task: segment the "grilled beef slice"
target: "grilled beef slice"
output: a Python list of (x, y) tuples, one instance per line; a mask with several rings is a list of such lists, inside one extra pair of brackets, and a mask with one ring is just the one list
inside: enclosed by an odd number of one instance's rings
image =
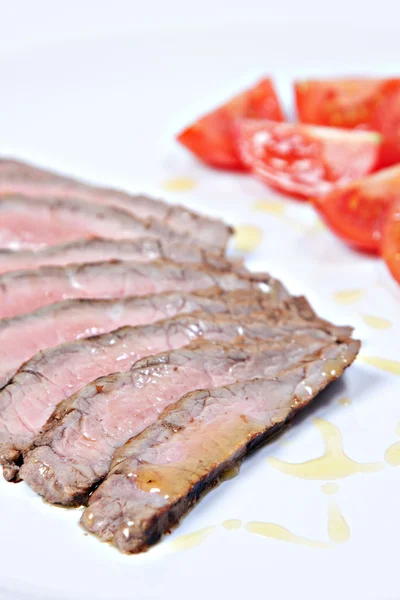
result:
[(181, 347), (194, 340), (205, 339), (231, 341), (245, 336), (248, 340), (295, 338), (307, 333), (315, 339), (325, 341), (335, 339), (348, 332), (347, 328), (336, 328), (329, 325), (323, 330), (318, 319), (311, 323), (300, 319), (296, 313), (290, 318), (292, 307), (267, 309), (264, 313), (257, 313), (247, 316), (194, 314), (172, 318), (150, 325), (122, 328), (111, 333), (61, 345), (39, 353), (23, 365), (7, 386), (0, 390), (0, 463), (6, 465), (4, 472), (6, 479), (12, 479), (19, 475), (14, 463), (20, 463), (20, 454), (27, 448), (46, 422), (59, 402), (73, 394), (98, 377), (129, 369), (141, 357), (165, 350)]
[(216, 286), (228, 291), (238, 289), (248, 289), (254, 286), (262, 289), (268, 286), (269, 276), (242, 272), (223, 272), (213, 268), (196, 265), (190, 265), (161, 260), (147, 263), (113, 261), (102, 263), (74, 265), (63, 267), (42, 267), (33, 271), (18, 271), (0, 276), (0, 318), (8, 318), (27, 313), (61, 300), (77, 298), (120, 298), (130, 296), (139, 296), (177, 290), (185, 292), (205, 289)]
[(34, 449), (28, 452), (20, 472), (23, 479), (37, 492), (50, 502), (71, 506), (80, 504), (86, 501), (91, 490), (108, 472), (113, 451), (154, 422), (163, 410), (189, 391), (219, 386), (270, 375), (300, 362), (312, 353), (326, 345), (326, 338), (303, 335), (294, 340), (289, 338), (261, 343), (227, 345), (220, 342), (201, 341), (176, 350), (171, 350), (139, 360), (130, 371), (98, 379), (69, 399), (61, 403), (44, 428), (44, 433), (32, 442)]
[(212, 389), (195, 391), (184, 396), (175, 404), (165, 410), (156, 422), (115, 452), (109, 474), (91, 497), (88, 508), (83, 513), (81, 522), (84, 527), (104, 541), (110, 542), (127, 554), (142, 552), (158, 541), (163, 534), (169, 531), (204, 494), (218, 483), (221, 475), (232, 467), (248, 453), (275, 433), (332, 381), (338, 378), (347, 366), (354, 360), (359, 348), (359, 342), (350, 339), (348, 342), (327, 347), (312, 361), (285, 371), (274, 376)]
[(17, 270), (27, 270), (36, 269), (42, 266), (64, 266), (68, 264), (94, 263), (115, 260), (146, 262), (162, 259), (166, 259), (180, 262), (201, 264), (226, 270), (232, 268), (232, 264), (220, 254), (214, 254), (194, 245), (163, 241), (156, 238), (145, 237), (132, 240), (117, 240), (98, 238), (78, 240), (61, 245), (45, 247), (34, 251), (26, 250), (16, 251), (4, 249), (0, 251), (0, 274)]
[(156, 220), (141, 220), (120, 209), (107, 206), (100, 206), (75, 200), (43, 200), (37, 199), (34, 203), (31, 199), (20, 196), (2, 196), (0, 200), (0, 248), (19, 249), (35, 249), (80, 239), (89, 239), (95, 237), (100, 237), (108, 239), (136, 239), (142, 237), (158, 238), (167, 243), (177, 243), (188, 244), (193, 243), (193, 239), (189, 232), (177, 232), (161, 222)]
[(77, 199), (92, 203), (120, 208), (141, 219), (157, 219), (172, 229), (180, 233), (187, 232), (201, 245), (224, 248), (232, 232), (231, 228), (221, 221), (195, 213), (182, 206), (173, 205), (142, 195), (133, 195), (110, 189), (95, 187), (58, 174), (36, 168), (30, 165), (12, 160), (2, 159), (0, 163), (0, 192), (5, 193), (21, 194), (30, 197), (33, 202), (41, 198), (51, 199), (55, 197)]
[(250, 314), (257, 311), (266, 311), (279, 306), (286, 307), (288, 295), (279, 281), (271, 281), (268, 294), (251, 290), (239, 290), (225, 293), (220, 288), (212, 288), (203, 292), (191, 293), (172, 292), (140, 297), (130, 297), (117, 300), (68, 300), (41, 308), (34, 312), (17, 317), (0, 320), (0, 389), (7, 384), (20, 365), (40, 351), (63, 343), (109, 332), (120, 327), (147, 324), (180, 314), (185, 314), (197, 311), (204, 311), (210, 314), (226, 313), (233, 314)]

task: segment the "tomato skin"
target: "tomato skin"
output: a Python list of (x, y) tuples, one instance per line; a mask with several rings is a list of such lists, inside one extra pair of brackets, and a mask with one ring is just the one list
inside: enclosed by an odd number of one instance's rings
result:
[(295, 97), (298, 117), (301, 122), (320, 125), (373, 130), (382, 134), (383, 140), (378, 168), (383, 168), (400, 162), (400, 79), (374, 79), (365, 78), (361, 79), (323, 80), (297, 81), (294, 85)]
[(371, 128), (381, 133), (383, 137), (383, 142), (379, 164), (379, 168), (384, 168), (400, 162), (400, 80), (389, 80), (383, 84), (380, 91), (381, 95), (380, 101), (376, 104), (374, 113), (371, 119), (370, 124)]
[(400, 285), (400, 196), (394, 201), (393, 201), (388, 210), (385, 219), (382, 230), (382, 234), (381, 253), (391, 273)]
[(371, 132), (352, 132), (335, 128), (316, 127), (300, 124), (284, 123), (262, 120), (242, 119), (237, 122), (235, 128), (238, 147), (243, 161), (251, 171), (272, 187), (282, 192), (298, 198), (306, 198), (325, 195), (338, 183), (346, 183), (371, 171), (375, 166), (379, 152), (379, 136)]
[(201, 160), (210, 166), (223, 169), (240, 170), (245, 169), (238, 153), (233, 133), (233, 122), (240, 117), (263, 118), (279, 121), (284, 121), (284, 115), (272, 82), (269, 78), (265, 78), (251, 88), (243, 92), (220, 107), (207, 114), (178, 134), (176, 139)]
[(324, 221), (332, 231), (348, 244), (362, 251), (378, 254), (381, 249), (382, 226), (385, 221), (387, 212), (392, 202), (400, 200), (400, 166), (386, 169), (353, 182), (345, 187), (336, 189), (323, 198), (317, 198), (313, 200), (314, 205)]
[(221, 110), (199, 120), (198, 122), (182, 131), (176, 139), (195, 155), (200, 160), (209, 165), (220, 169), (233, 170), (245, 170), (240, 160), (237, 156), (236, 148), (231, 136), (231, 126), (229, 118), (225, 116), (224, 111)]
[(377, 79), (344, 79), (342, 80), (320, 80), (298, 81), (294, 83), (295, 97), (298, 117), (301, 122), (312, 124), (353, 129), (357, 127), (368, 128), (376, 98), (380, 92), (381, 80)]

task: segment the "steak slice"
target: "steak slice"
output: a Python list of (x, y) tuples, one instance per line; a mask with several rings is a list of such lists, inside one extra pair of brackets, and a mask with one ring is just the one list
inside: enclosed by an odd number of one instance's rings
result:
[(191, 211), (182, 206), (168, 204), (162, 201), (143, 195), (130, 195), (121, 191), (97, 187), (54, 173), (40, 169), (24, 163), (12, 160), (2, 159), (0, 163), (0, 193), (6, 193), (21, 194), (30, 197), (36, 201), (41, 198), (51, 199), (55, 197), (78, 199), (97, 204), (118, 207), (142, 219), (154, 218), (160, 221), (177, 232), (188, 231), (199, 244), (208, 246), (225, 247), (233, 230), (220, 220), (207, 217)]
[(86, 502), (90, 491), (108, 472), (113, 451), (154, 422), (165, 408), (176, 401), (187, 392), (202, 388), (210, 388), (273, 374), (303, 360), (313, 352), (325, 346), (327, 341), (325, 336), (304, 335), (291, 338), (245, 345), (238, 342), (233, 345), (201, 341), (176, 350), (168, 350), (160, 354), (139, 360), (130, 371), (98, 379), (58, 406), (45, 428), (43, 434), (33, 441), (34, 449), (25, 454), (25, 461), (20, 471), (21, 476), (32, 488), (49, 502), (72, 506)]
[(327, 325), (324, 331), (318, 318), (311, 322), (304, 321), (295, 314), (290, 318), (293, 307), (267, 309), (264, 314), (240, 315), (220, 315), (216, 316), (204, 314), (183, 315), (150, 325), (122, 328), (111, 333), (61, 345), (39, 353), (23, 365), (8, 385), (0, 391), (0, 463), (5, 465), (4, 474), (7, 479), (16, 478), (18, 470), (14, 464), (20, 462), (21, 451), (25, 451), (58, 404), (98, 377), (130, 369), (139, 358), (162, 351), (180, 347), (200, 339), (219, 340), (231, 342), (239, 337), (247, 336), (249, 340), (279, 339), (307, 334), (318, 340), (332, 340), (348, 332), (348, 328), (337, 328)]
[[(189, 232), (177, 232), (161, 222), (153, 219), (143, 221), (120, 209), (108, 206), (101, 206), (75, 200), (45, 200), (37, 199), (34, 203), (31, 199), (21, 196), (2, 196), (0, 200), (0, 248), (19, 249), (35, 249), (80, 239), (99, 237), (110, 239), (135, 239), (143, 237), (158, 238), (167, 243), (193, 244), (193, 238)], [(221, 251), (221, 246), (208, 246), (203, 245)]]
[(26, 250), (15, 251), (6, 249), (0, 250), (0, 274), (17, 270), (27, 270), (36, 269), (42, 266), (64, 266), (68, 264), (94, 263), (115, 260), (146, 262), (162, 259), (166, 259), (179, 262), (203, 264), (216, 268), (228, 270), (232, 268), (232, 263), (222, 255), (210, 253), (203, 249), (192, 244), (185, 244), (173, 242), (165, 242), (159, 239), (146, 237), (132, 240), (115, 240), (100, 238), (78, 240), (61, 245), (45, 247), (34, 251)]
[(0, 318), (9, 318), (29, 312), (61, 300), (77, 298), (121, 298), (129, 296), (140, 296), (168, 291), (180, 290), (184, 292), (200, 290), (217, 286), (227, 291), (257, 287), (263, 289), (268, 286), (269, 275), (240, 272), (225, 272), (215, 269), (198, 265), (190, 265), (161, 260), (147, 263), (110, 261), (111, 262), (53, 267), (42, 267), (33, 271), (18, 271), (0, 276)]
[(251, 290), (239, 290), (226, 293), (217, 288), (195, 293), (169, 292), (158, 295), (124, 298), (117, 300), (68, 300), (41, 308), (34, 312), (17, 317), (0, 320), (0, 389), (7, 384), (20, 365), (40, 351), (63, 343), (109, 332), (123, 326), (132, 326), (150, 323), (180, 314), (202, 311), (212, 314), (224, 313), (249, 315), (254, 312), (270, 310), (277, 306), (286, 306), (287, 293), (278, 281), (271, 281), (269, 293), (263, 293)]
[(221, 475), (232, 467), (247, 454), (274, 434), (333, 380), (338, 378), (344, 370), (355, 358), (359, 348), (359, 341), (351, 340), (345, 343), (324, 348), (314, 360), (274, 376), (212, 389), (195, 391), (186, 395), (164, 412), (155, 423), (114, 453), (111, 471), (91, 497), (88, 508), (83, 513), (81, 523), (88, 531), (113, 544), (125, 553), (139, 553), (156, 543), (164, 533), (168, 532), (203, 495), (218, 483)]

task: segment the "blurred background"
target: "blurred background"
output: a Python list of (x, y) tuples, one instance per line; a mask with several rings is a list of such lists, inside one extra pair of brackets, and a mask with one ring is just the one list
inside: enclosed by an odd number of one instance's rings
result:
[[(321, 26), (325, 35), (330, 32), (329, 37), (324, 39), (331, 55), (348, 59), (341, 47), (352, 30), (354, 43), (353, 54), (361, 53), (363, 44), (357, 49), (358, 35), (368, 38), (368, 44), (379, 50), (382, 45), (388, 47), (395, 42), (395, 34), (398, 22), (399, 4), (396, 0), (383, 0), (379, 2), (364, 2), (360, 0), (337, 0), (331, 3), (314, 0), (283, 0), (279, 2), (264, 0), (232, 0), (228, 3), (221, 0), (204, 0), (200, 3), (180, 0), (140, 2), (136, 0), (71, 0), (67, 3), (44, 0), (17, 0), (13, 2), (1, 1), (2, 10), (0, 28), (0, 49), (5, 52), (54, 41), (89, 39), (124, 33), (159, 32), (187, 29), (198, 30), (211, 25), (224, 31), (231, 27), (240, 28), (244, 26), (266, 26), (269, 34), (271, 25), (288, 27), (288, 34), (298, 34), (294, 44), (287, 37), (285, 46), (288, 52), (296, 51), (296, 45), (310, 44), (309, 36), (302, 37), (302, 28), (311, 24), (318, 25), (315, 31), (316, 41), (320, 40)], [(380, 32), (384, 34), (380, 40), (376, 35)], [(327, 52), (325, 47), (320, 58)]]
[(172, 142), (174, 133), (199, 113), (250, 83), (263, 74), (273, 74), (290, 113), (290, 82), (294, 75), (397, 72), (400, 52), (398, 26), (400, 11), (398, 0), (371, 2), (344, 0), (321, 2), (317, 0), (245, 0), (188, 2), (184, 0), (131, 1), (127, 0), (71, 0), (67, 3), (48, 0), (0, 0), (0, 129), (2, 152), (16, 155), (106, 182), (111, 180), (116, 184), (140, 187), (153, 181), (162, 156), (173, 162), (176, 151), (183, 161), (193, 161)]

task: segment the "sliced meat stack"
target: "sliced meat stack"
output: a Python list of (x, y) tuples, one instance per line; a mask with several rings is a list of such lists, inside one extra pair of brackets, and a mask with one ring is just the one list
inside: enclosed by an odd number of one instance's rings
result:
[[(272, 310), (280, 307), (287, 308), (286, 291), (276, 280), (269, 280), (269, 293), (253, 293), (246, 290), (227, 292), (217, 287), (195, 293), (169, 292), (156, 295), (123, 298), (114, 300), (79, 299), (59, 302), (18, 317), (0, 320), (0, 388), (4, 386), (15, 373), (20, 365), (38, 352), (69, 341), (77, 340), (111, 331), (127, 325), (133, 326), (150, 323), (180, 314), (185, 314), (200, 311), (213, 315), (221, 313), (236, 314), (248, 314), (259, 311)], [(294, 299), (294, 308), (297, 312), (302, 299)]]
[(182, 264), (169, 261), (157, 261), (146, 263), (111, 261), (104, 263), (92, 263), (59, 267), (42, 267), (36, 270), (17, 271), (0, 275), (0, 318), (9, 318), (24, 314), (43, 306), (66, 299), (83, 298), (121, 298), (129, 296), (141, 296), (179, 289), (185, 291), (205, 290), (210, 287), (218, 286), (227, 291), (238, 289), (248, 289), (252, 287), (268, 286), (269, 276), (246, 274), (241, 270), (228, 272), (204, 266)]
[[(243, 337), (250, 340), (283, 338), (289, 335), (295, 337), (300, 332), (309, 331), (308, 323), (299, 324), (297, 320), (291, 326), (285, 323), (280, 327), (276, 325), (276, 316), (254, 314), (249, 317), (212, 316), (193, 313), (148, 325), (121, 328), (110, 333), (64, 344), (41, 352), (23, 364), (8, 384), (0, 392), (0, 460), (5, 464), (12, 465), (8, 479), (14, 479), (13, 471), (14, 463), (19, 461), (20, 454), (44, 425), (58, 404), (98, 377), (130, 369), (138, 359), (167, 349), (183, 347), (194, 340), (205, 339), (231, 341)], [(327, 339), (318, 328), (315, 333), (317, 338)], [(19, 418), (24, 411), (24, 420)], [(29, 399), (25, 396), (29, 389)]]
[[(71, 506), (86, 503), (90, 492), (108, 472), (113, 453), (120, 446), (155, 422), (164, 409), (190, 391), (203, 388), (212, 388), (275, 374), (281, 370), (300, 363), (313, 353), (326, 345), (326, 340), (305, 336), (296, 339), (284, 338), (277, 342), (242, 345), (224, 345), (220, 343), (195, 343), (178, 350), (170, 351), (138, 361), (129, 372), (98, 379), (65, 402), (60, 404), (46, 425), (41, 436), (33, 442), (33, 449), (27, 453), (20, 476), (37, 492), (50, 502)], [(157, 385), (156, 397), (154, 390)]]
[(0, 163), (0, 194), (20, 194), (31, 199), (35, 203), (44, 199), (69, 199), (80, 200), (99, 205), (118, 208), (142, 220), (155, 219), (176, 232), (190, 232), (192, 239), (201, 245), (225, 248), (233, 229), (221, 221), (200, 215), (180, 206), (166, 204), (165, 202), (142, 195), (133, 196), (117, 190), (95, 187), (85, 183), (23, 163), (9, 159), (2, 159)]
[(231, 468), (249, 452), (265, 441), (270, 435), (276, 432), (333, 380), (340, 376), (345, 368), (355, 359), (359, 346), (358, 342), (352, 341), (343, 344), (328, 346), (303, 365), (284, 370), (272, 377), (261, 376), (250, 381), (188, 393), (164, 412), (156, 422), (116, 451), (107, 478), (92, 495), (81, 520), (85, 528), (105, 541), (112, 543), (125, 553), (137, 553), (156, 543), (163, 533), (169, 531), (200, 498), (217, 483), (222, 474)]
[(229, 270), (233, 265), (220, 254), (214, 254), (192, 244), (186, 243), (180, 243), (176, 241), (166, 242), (156, 238), (143, 237), (136, 239), (115, 239), (95, 238), (80, 240), (59, 245), (45, 247), (34, 251), (27, 250), (13, 251), (5, 249), (0, 250), (0, 274), (17, 270), (37, 269), (42, 266), (64, 266), (68, 264), (94, 263), (115, 260), (146, 262), (163, 259), (179, 262), (202, 264), (217, 268)]
[(150, 198), (97, 187), (12, 160), (0, 160), (0, 463), (7, 481), (24, 481), (49, 503), (67, 506), (88, 505), (81, 518), (82, 527), (126, 553), (140, 553), (159, 540), (234, 464), (276, 432), (354, 361), (360, 346), (349, 327), (338, 327), (318, 317), (303, 297), (292, 297), (280, 282), (265, 273), (250, 273), (243, 265), (227, 260), (224, 250), (232, 230), (222, 222)]
[[(20, 196), (2, 196), (0, 200), (0, 248), (23, 249), (34, 249), (74, 240), (101, 237), (108, 239), (136, 239), (142, 237), (148, 237), (160, 239), (167, 244), (177, 244), (190, 245), (193, 241), (190, 233), (184, 229), (180, 232), (172, 229), (160, 221), (152, 219), (142, 220), (122, 210), (108, 206), (90, 204), (70, 199), (66, 200), (62, 199), (46, 200), (38, 199), (34, 200)], [(213, 245), (208, 243), (204, 246), (218, 252), (225, 247), (217, 245)]]

